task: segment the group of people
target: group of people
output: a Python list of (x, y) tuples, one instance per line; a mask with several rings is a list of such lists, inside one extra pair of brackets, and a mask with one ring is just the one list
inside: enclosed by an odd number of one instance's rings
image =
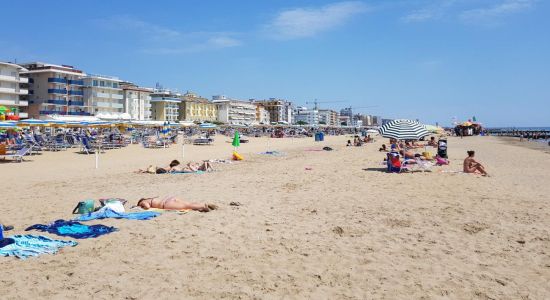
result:
[[(395, 140), (390, 140), (390, 151), (384, 143), (378, 151), (385, 152), (389, 152), (388, 159), (388, 167), (391, 172), (395, 172), (400, 170), (402, 165), (399, 159), (400, 155), (406, 161), (411, 164), (414, 164), (416, 160), (425, 161), (435, 161), (435, 165), (447, 165), (451, 162), (445, 157), (441, 156), (438, 154), (433, 158), (430, 152), (426, 151), (421, 154), (414, 151), (413, 149), (422, 147), (431, 146), (435, 148), (438, 147), (438, 142), (436, 142), (435, 137), (431, 137), (429, 141), (423, 145), (410, 141), (399, 142)], [(475, 151), (471, 150), (466, 152), (468, 156), (464, 159), (463, 166), (463, 172), (471, 174), (479, 174), (483, 176), (488, 176), (487, 172), (482, 164), (474, 159)]]
[(193, 173), (198, 171), (209, 172), (214, 170), (212, 165), (209, 161), (197, 162), (190, 162), (183, 166), (178, 160), (172, 160), (168, 166), (164, 167), (156, 167), (151, 165), (144, 169), (140, 169), (135, 172), (138, 173), (160, 174), (169, 173)]
[(353, 144), (351, 140), (348, 140), (346, 146), (363, 146), (364, 143), (370, 143), (374, 141), (374, 139), (369, 135), (365, 136), (363, 139), (361, 138), (357, 135), (354, 136)]

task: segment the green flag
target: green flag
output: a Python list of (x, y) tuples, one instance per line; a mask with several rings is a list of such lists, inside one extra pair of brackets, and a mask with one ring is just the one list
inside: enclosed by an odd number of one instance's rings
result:
[(235, 147), (239, 147), (240, 145), (240, 138), (239, 133), (240, 132), (236, 131), (235, 132), (232, 144)]

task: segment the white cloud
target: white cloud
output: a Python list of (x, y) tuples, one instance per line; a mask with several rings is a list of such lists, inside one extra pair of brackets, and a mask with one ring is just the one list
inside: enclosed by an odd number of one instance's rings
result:
[(449, 9), (455, 4), (456, 0), (445, 0), (443, 1), (438, 1), (431, 4), (426, 7), (420, 9), (414, 10), (402, 18), (403, 21), (410, 23), (418, 22), (422, 22), (432, 20), (439, 19), (445, 16)]
[(330, 4), (319, 8), (298, 8), (286, 10), (279, 13), (265, 28), (269, 36), (278, 39), (295, 39), (311, 37), (339, 26), (343, 24), (354, 16), (366, 12), (369, 8), (364, 3), (356, 1), (349, 1)]
[[(175, 30), (170, 28), (147, 22), (130, 16), (116, 16), (111, 18), (99, 20), (96, 23), (104, 29), (121, 31), (128, 35), (136, 36), (139, 50), (144, 53), (161, 55), (166, 54), (177, 54), (198, 52), (239, 46), (243, 43), (234, 37), (237, 34), (229, 32), (187, 32)], [(161, 47), (155, 47), (160, 44), (165, 45)]]
[(476, 23), (490, 25), (495, 25), (499, 23), (502, 17), (522, 12), (528, 10), (534, 6), (535, 0), (507, 0), (498, 4), (485, 8), (480, 8), (467, 10), (463, 12), (459, 15), (460, 19), (466, 22), (471, 23)]

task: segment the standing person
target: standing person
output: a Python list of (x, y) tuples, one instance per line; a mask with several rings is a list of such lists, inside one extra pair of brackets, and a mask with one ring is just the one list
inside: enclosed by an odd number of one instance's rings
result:
[(464, 159), (463, 169), (464, 173), (469, 173), (480, 174), (483, 176), (488, 176), (488, 174), (485, 170), (482, 164), (478, 162), (474, 159), (475, 153), (475, 151), (469, 150), (471, 151), (467, 151), (468, 157)]

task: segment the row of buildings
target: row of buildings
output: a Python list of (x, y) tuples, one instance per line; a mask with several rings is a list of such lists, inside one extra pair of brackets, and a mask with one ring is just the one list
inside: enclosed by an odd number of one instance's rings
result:
[(0, 105), (8, 108), (11, 117), (46, 119), (53, 118), (79, 120), (93, 117), (105, 120), (127, 120), (173, 122), (218, 122), (228, 124), (250, 125), (259, 124), (302, 124), (315, 125), (324, 124), (332, 126), (344, 125), (353, 126), (377, 125), (376, 117), (365, 120), (366, 116), (354, 115), (349, 111), (343, 110), (339, 113), (333, 110), (301, 107), (294, 107), (289, 100), (271, 98), (266, 100), (237, 100), (222, 95), (213, 96), (211, 101), (192, 92), (183, 94), (163, 88), (158, 84), (155, 88), (142, 87), (115, 77), (88, 73), (68, 65), (58, 65), (38, 62), (19, 64), (0, 62)]

